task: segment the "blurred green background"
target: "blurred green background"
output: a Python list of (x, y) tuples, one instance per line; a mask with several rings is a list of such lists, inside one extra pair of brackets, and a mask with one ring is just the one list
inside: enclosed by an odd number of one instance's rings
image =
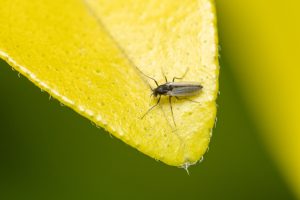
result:
[[(190, 168), (190, 176), (182, 169), (171, 167), (156, 161), (142, 154), (111, 136), (103, 130), (96, 127), (89, 121), (53, 99), (49, 100), (49, 95), (35, 86), (24, 77), (18, 77), (18, 72), (14, 71), (4, 61), (0, 61), (0, 108), (1, 112), (0, 141), (0, 199), (152, 199), (247, 199), (296, 199), (295, 194), (286, 177), (274, 158), (263, 136), (262, 129), (253, 114), (246, 97), (242, 80), (236, 70), (244, 61), (243, 49), (248, 47), (234, 42), (247, 41), (243, 34), (247, 29), (248, 23), (243, 30), (235, 20), (239, 15), (240, 8), (234, 7), (238, 1), (232, 1), (217, 1), (219, 32), (221, 51), (220, 63), (221, 67), (220, 86), (220, 95), (218, 99), (218, 123), (214, 130), (209, 152), (205, 156), (203, 162)], [(250, 26), (255, 29), (255, 23)], [(261, 47), (254, 45), (253, 49)]]
[(268, 156), (261, 140), (259, 134), (248, 115), (235, 85), (237, 84), (225, 62), (222, 63), (222, 71), (220, 85), (221, 94), (218, 100), (219, 108), (217, 125), (214, 131), (210, 149), (206, 155), (203, 162), (190, 168), (190, 176), (182, 169), (171, 167), (156, 161), (142, 154), (94, 126), (87, 120), (68, 108), (62, 106), (55, 100), (49, 100), (48, 93), (43, 93), (24, 77), (19, 78), (17, 72), (11, 70), (10, 66), (1, 61), (0, 86), (1, 96), (0, 100), (1, 122), (0, 149), (1, 147), (0, 186), (1, 199), (165, 199), (293, 199), (291, 192), (281, 176), (277, 167)]

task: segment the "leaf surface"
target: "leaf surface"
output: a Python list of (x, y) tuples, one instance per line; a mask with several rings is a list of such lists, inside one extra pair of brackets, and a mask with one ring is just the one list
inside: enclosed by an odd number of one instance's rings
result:
[[(105, 129), (131, 146), (152, 157), (173, 166), (187, 166), (199, 160), (205, 152), (208, 146), (216, 113), (216, 105), (215, 101), (218, 89), (218, 79), (217, 46), (214, 7), (211, 1), (205, 0), (196, 1), (190, 0), (183, 2), (167, 0), (161, 1), (124, 1), (120, 0), (108, 1), (89, 0), (85, 1), (75, 0), (67, 0), (63, 2), (56, 0), (4, 0), (0, 9), (0, 56), (13, 67), (39, 87), (61, 102)], [(141, 118), (150, 107), (155, 104), (156, 100), (149, 97), (151, 93), (148, 85), (155, 86), (152, 82), (143, 75), (140, 71), (154, 78), (160, 83), (164, 83), (164, 73), (170, 81), (174, 76), (179, 77), (188, 69), (187, 73), (183, 80), (200, 82), (204, 89), (194, 100), (201, 103), (173, 100), (174, 117), (177, 127), (172, 122), (172, 116), (167, 98), (162, 98), (161, 104), (142, 119)]]

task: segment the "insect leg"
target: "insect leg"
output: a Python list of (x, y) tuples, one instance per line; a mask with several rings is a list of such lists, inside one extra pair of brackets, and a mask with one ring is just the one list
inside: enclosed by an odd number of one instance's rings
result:
[(182, 75), (184, 76), (178, 77), (173, 77), (172, 81), (173, 83), (176, 79), (180, 80), (184, 78), (187, 73), (189, 69), (190, 68), (187, 68), (184, 74)]
[(159, 104), (161, 97), (160, 95), (157, 102), (155, 105), (154, 105), (149, 109), (148, 110), (141, 118), (142, 119), (154, 108)]
[(172, 96), (169, 96), (169, 101), (171, 112), (174, 125), (176, 126), (175, 120), (174, 117), (172, 105), (172, 101), (171, 100)]
[(195, 103), (199, 103), (200, 105), (200, 102), (192, 100), (188, 98), (180, 98), (176, 96), (174, 97), (178, 100), (187, 100)]
[(164, 68), (161, 68), (161, 72), (167, 84), (168, 81), (163, 69)]

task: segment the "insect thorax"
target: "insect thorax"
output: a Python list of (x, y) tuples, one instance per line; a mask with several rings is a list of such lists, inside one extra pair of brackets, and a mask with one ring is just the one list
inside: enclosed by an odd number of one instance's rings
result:
[(168, 84), (164, 84), (159, 86), (153, 90), (153, 94), (154, 96), (161, 95), (167, 95), (168, 93), (168, 92), (172, 91), (173, 87), (173, 86)]

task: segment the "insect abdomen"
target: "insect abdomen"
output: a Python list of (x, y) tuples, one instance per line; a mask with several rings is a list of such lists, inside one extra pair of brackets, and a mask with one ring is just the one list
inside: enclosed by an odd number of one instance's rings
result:
[(199, 84), (192, 84), (194, 85), (189, 84), (185, 85), (181, 84), (182, 85), (173, 85), (173, 89), (167, 94), (170, 96), (192, 96), (196, 95), (200, 92), (203, 87)]

